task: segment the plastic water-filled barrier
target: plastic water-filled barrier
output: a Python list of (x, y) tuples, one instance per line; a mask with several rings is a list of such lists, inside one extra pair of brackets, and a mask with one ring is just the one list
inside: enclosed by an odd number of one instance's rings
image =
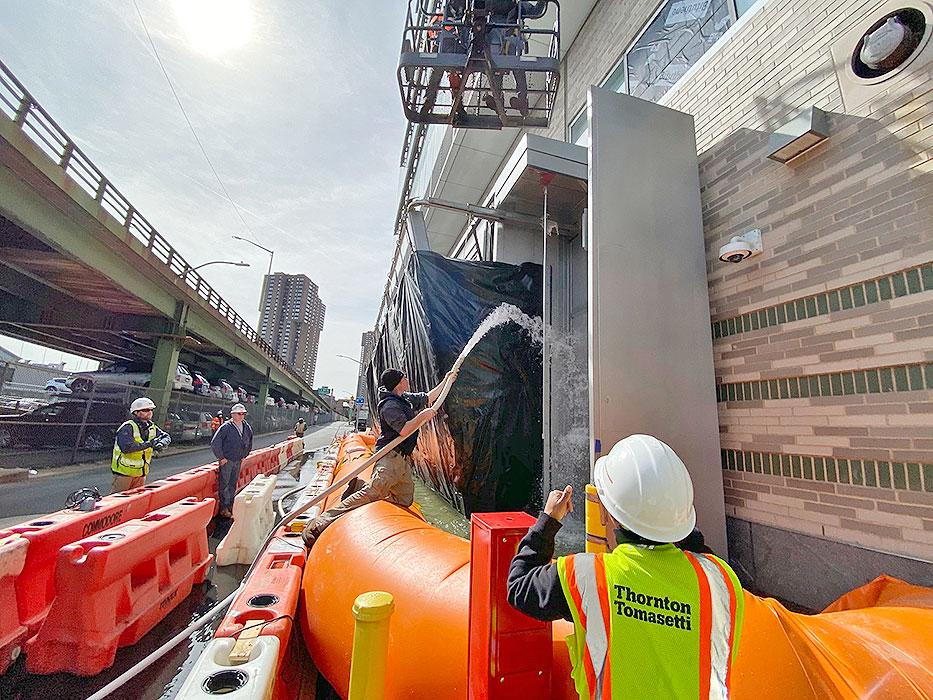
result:
[[(390, 629), (386, 698), (464, 699), (467, 695), (470, 592), (470, 543), (427, 524), (417, 513), (380, 501), (345, 514), (321, 535), (309, 553), (302, 584), (301, 625), (305, 642), (317, 668), (344, 698), (347, 694), (354, 621), (350, 610), (357, 595), (377, 589), (392, 593), (396, 602)], [(810, 700), (872, 698), (927, 698), (933, 696), (933, 591), (883, 577), (840, 598), (819, 615), (794, 614), (775, 601), (746, 593), (745, 617), (739, 654), (733, 670), (733, 697), (742, 700)], [(573, 629), (569, 623), (552, 624), (551, 698), (575, 699), (565, 638)], [(371, 440), (354, 435), (347, 438), (340, 449), (334, 479), (372, 454)]]

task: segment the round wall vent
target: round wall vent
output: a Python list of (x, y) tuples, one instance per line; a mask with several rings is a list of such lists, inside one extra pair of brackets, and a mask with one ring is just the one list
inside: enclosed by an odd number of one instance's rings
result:
[(872, 25), (862, 36), (855, 47), (851, 60), (852, 71), (860, 78), (874, 82), (890, 77), (911, 60), (925, 42), (928, 26), (924, 12), (917, 8), (905, 7), (886, 14)]

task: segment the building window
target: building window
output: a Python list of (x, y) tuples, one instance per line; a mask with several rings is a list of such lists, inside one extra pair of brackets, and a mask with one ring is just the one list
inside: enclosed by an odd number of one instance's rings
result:
[(753, 6), (758, 0), (736, 0), (736, 8), (737, 16), (741, 16)]
[(732, 21), (732, 15), (727, 0), (669, 0), (626, 55), (627, 73), (630, 95), (657, 102), (728, 29)]

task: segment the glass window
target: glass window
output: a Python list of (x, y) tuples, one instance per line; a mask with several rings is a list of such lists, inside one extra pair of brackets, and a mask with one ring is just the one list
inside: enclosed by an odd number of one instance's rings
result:
[(626, 56), (629, 94), (657, 102), (727, 30), (731, 24), (730, 0), (669, 0)]
[(736, 0), (736, 8), (737, 16), (741, 16), (755, 4), (758, 0)]
[(586, 109), (584, 107), (573, 120), (570, 125), (570, 142), (577, 145), (588, 146), (588, 121)]

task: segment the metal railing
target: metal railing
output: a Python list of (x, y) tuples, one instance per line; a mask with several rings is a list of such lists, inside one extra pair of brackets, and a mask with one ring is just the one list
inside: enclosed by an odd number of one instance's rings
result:
[(277, 354), (273, 347), (259, 336), (256, 332), (203, 278), (108, 179), (34, 98), (4, 63), (0, 60), (0, 110), (8, 117), (73, 181), (89, 195), (160, 262), (169, 269), (165, 271), (191, 290), (217, 312), (243, 337), (255, 345), (279, 366), (296, 376), (297, 370)]

